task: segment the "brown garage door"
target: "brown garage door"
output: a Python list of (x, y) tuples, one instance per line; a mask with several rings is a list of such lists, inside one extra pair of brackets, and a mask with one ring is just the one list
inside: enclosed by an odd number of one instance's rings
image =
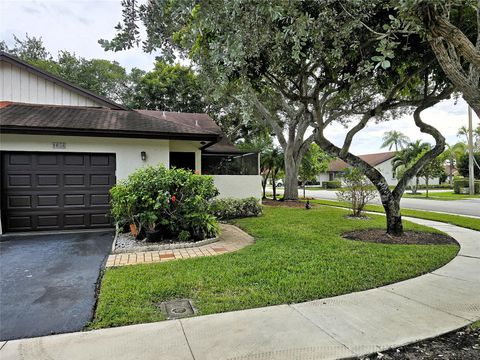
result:
[(2, 223), (3, 231), (22, 231), (67, 229), (100, 228), (111, 226), (111, 221), (109, 215), (109, 190), (115, 183), (115, 154), (109, 154), (18, 152), (2, 152), (1, 160), (2, 214)]

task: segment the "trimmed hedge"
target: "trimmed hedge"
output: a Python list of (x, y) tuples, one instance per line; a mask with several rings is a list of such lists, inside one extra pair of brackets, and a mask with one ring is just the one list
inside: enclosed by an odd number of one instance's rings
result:
[[(468, 188), (469, 186), (469, 180), (467, 179), (457, 179), (459, 180), (454, 180), (454, 191), (456, 194), (460, 194), (460, 188)], [(474, 183), (475, 194), (479, 194), (480, 192), (480, 181), (476, 180)]]
[[(434, 189), (452, 189), (452, 186), (448, 183), (443, 183), (441, 184), (429, 184), (429, 190)], [(426, 189), (426, 185), (424, 184), (419, 185), (417, 186), (417, 190), (424, 189)], [(406, 188), (407, 190), (411, 190), (411, 186), (409, 184)]]
[(238, 218), (251, 217), (258, 216), (262, 214), (262, 208), (259, 202), (259, 200), (253, 197), (242, 199), (229, 198), (215, 199), (211, 200), (211, 213), (218, 219), (224, 220)]
[(322, 187), (326, 189), (336, 189), (341, 188), (341, 181), (335, 180), (331, 181), (323, 181), (322, 183)]

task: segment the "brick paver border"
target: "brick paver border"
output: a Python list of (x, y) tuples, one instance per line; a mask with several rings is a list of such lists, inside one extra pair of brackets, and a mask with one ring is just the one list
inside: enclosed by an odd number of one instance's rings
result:
[(253, 243), (255, 239), (234, 225), (226, 224), (221, 224), (219, 240), (213, 243), (196, 247), (167, 250), (151, 251), (113, 254), (109, 255), (106, 263), (106, 267), (114, 267), (150, 263), (164, 262), (174, 260), (198, 257), (214, 256), (235, 251)]

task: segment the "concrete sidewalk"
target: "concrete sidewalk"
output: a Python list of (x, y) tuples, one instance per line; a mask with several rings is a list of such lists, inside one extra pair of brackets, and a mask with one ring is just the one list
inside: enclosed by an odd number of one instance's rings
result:
[(276, 306), (147, 324), (13, 341), (1, 344), (0, 356), (1, 360), (20, 359), (52, 360), (61, 359), (75, 360), (80, 359), (234, 359), (238, 360), (291, 359), (334, 359), (357, 356), (396, 347), (439, 335), (460, 328), (480, 318), (480, 233), (447, 224), (417, 219), (407, 219), (413, 222), (424, 224), (441, 230), (456, 238), (461, 245), (461, 249), (457, 257), (447, 265), (429, 274), (381, 288), (298, 304)]

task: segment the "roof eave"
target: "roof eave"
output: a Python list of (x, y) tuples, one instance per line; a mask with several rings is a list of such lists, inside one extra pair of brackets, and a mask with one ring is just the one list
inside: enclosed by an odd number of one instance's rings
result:
[(134, 138), (157, 139), (187, 140), (206, 141), (219, 141), (219, 136), (214, 134), (194, 134), (176, 133), (154, 132), (150, 131), (146, 132), (136, 131), (107, 130), (89, 129), (77, 129), (55, 128), (42, 128), (18, 126), (0, 126), (0, 132), (6, 134), (18, 134), (41, 135), (52, 135), (75, 136), (109, 137), (120, 138)]

